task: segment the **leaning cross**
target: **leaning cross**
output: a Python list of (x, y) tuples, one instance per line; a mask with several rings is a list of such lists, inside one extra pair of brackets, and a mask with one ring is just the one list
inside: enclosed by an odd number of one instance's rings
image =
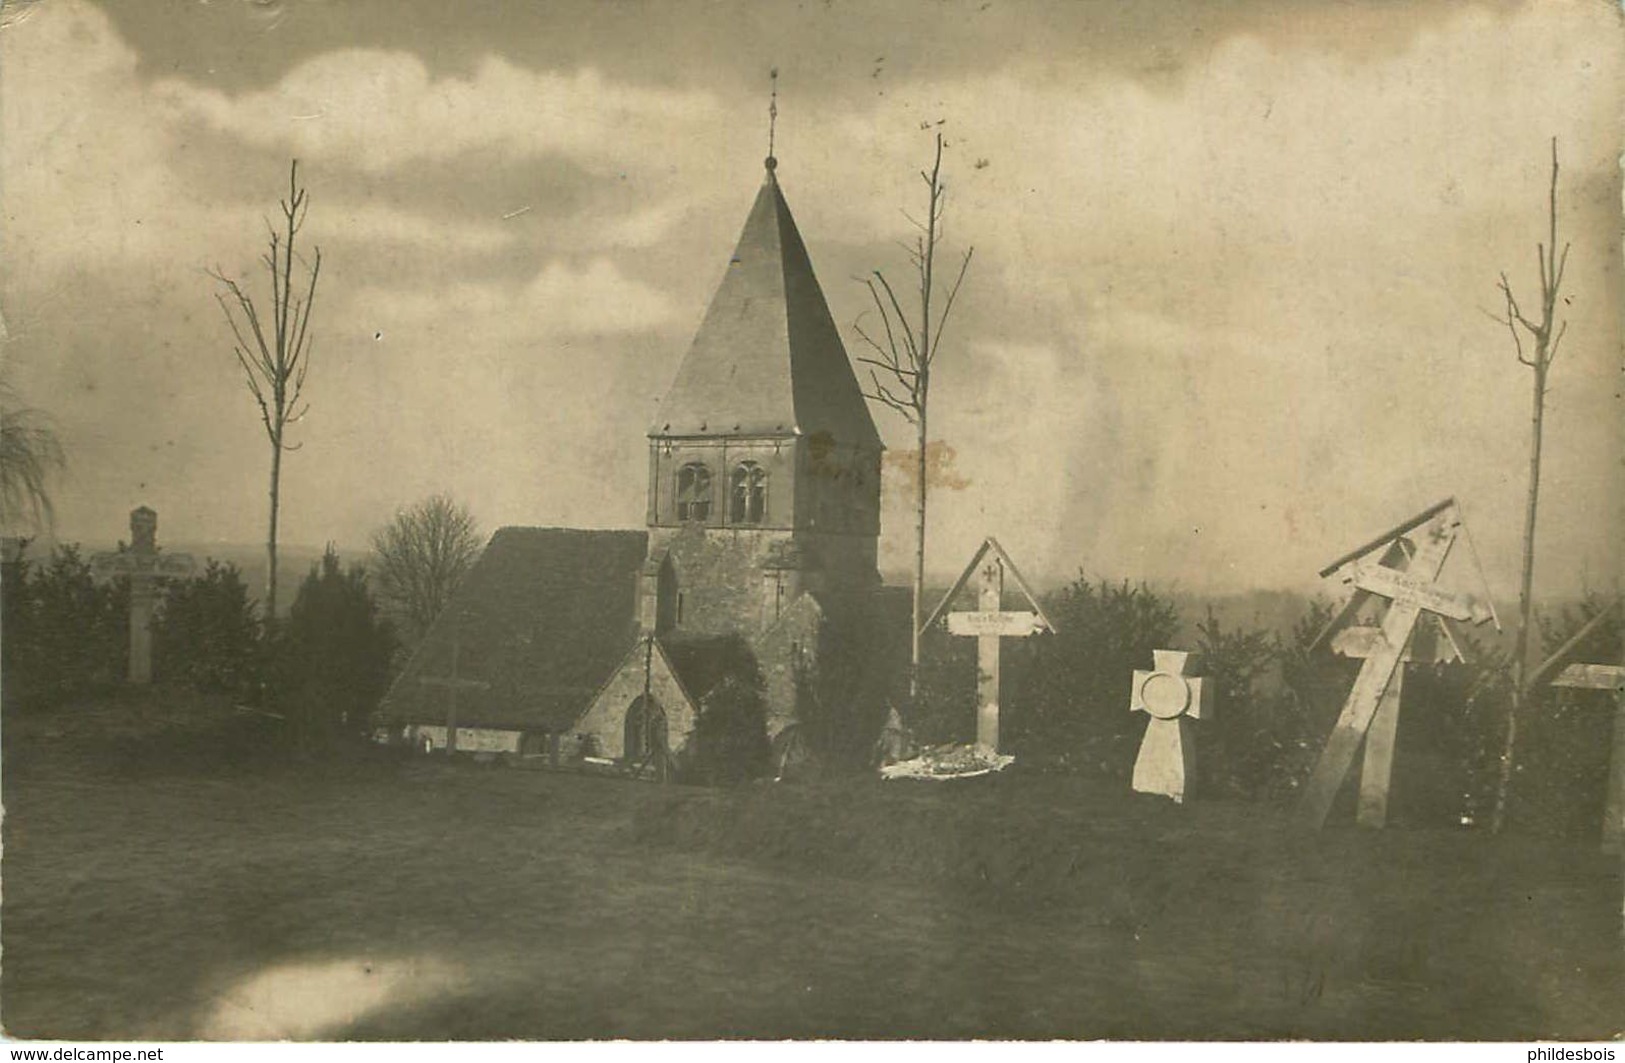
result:
[[(1359, 826), (1377, 829), (1385, 827), (1406, 665), (1413, 662), (1444, 664), (1462, 662), (1465, 658), (1443, 618), (1430, 613), (1432, 626), (1424, 623), (1415, 628), (1381, 697), (1365, 737), (1356, 816)], [(1378, 626), (1357, 625), (1344, 628), (1331, 637), (1330, 646), (1334, 653), (1353, 659), (1368, 660), (1382, 644), (1382, 632)]]
[(489, 682), (459, 677), (458, 672), (460, 649), (460, 635), (454, 632), (452, 642), (450, 675), (442, 677), (419, 677), (419, 683), (425, 686), (437, 686), (447, 689), (446, 753), (450, 755), (457, 751), (458, 701), (458, 691), (465, 689), (489, 689)]
[[(1311, 826), (1322, 827), (1354, 758), (1364, 744), (1381, 760), (1387, 759), (1380, 746), (1392, 743), (1386, 732), (1397, 720), (1397, 692), (1375, 744), (1368, 734), (1381, 703), (1398, 670), (1416, 625), (1424, 612), (1481, 623), (1492, 618), (1470, 599), (1443, 591), (1434, 584), (1463, 525), (1455, 500), (1448, 498), (1331, 563), (1319, 573), (1323, 578), (1337, 572), (1356, 592), (1327, 629), (1348, 622), (1372, 596), (1388, 599), (1387, 609), (1364, 653), (1364, 662), (1343, 709), (1306, 785), (1302, 806), (1303, 817)], [(1372, 785), (1382, 776), (1383, 808), (1386, 804), (1386, 765), (1376, 765)], [(1365, 559), (1379, 549), (1385, 551), (1376, 563)], [(1370, 823), (1373, 815), (1369, 810), (1363, 822)], [(1392, 567), (1409, 559), (1402, 570)]]
[(152, 620), (157, 598), (157, 579), (164, 577), (185, 577), (194, 570), (194, 559), (188, 554), (161, 554), (156, 544), (157, 512), (143, 505), (130, 513), (131, 543), (129, 549), (95, 554), (92, 559), (93, 572), (104, 578), (127, 576), (130, 581), (129, 646), (128, 681), (133, 684), (148, 685), (152, 678)]
[[(1055, 630), (1012, 561), (992, 537), (985, 540), (956, 582), (922, 626), (922, 631), (937, 622), (950, 602), (965, 588), (974, 572), (978, 577), (978, 610), (946, 613), (947, 628), (952, 635), (976, 638), (978, 651), (978, 697), (976, 743), (979, 751), (989, 755), (997, 753), (999, 744), (1000, 647), (1002, 638), (1027, 636)], [(1025, 611), (1003, 611), (1001, 607), (1006, 573), (1011, 577), (1031, 608)]]

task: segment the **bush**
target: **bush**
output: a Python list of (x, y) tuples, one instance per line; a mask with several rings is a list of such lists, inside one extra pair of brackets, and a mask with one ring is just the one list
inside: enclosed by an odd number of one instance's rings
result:
[(770, 764), (770, 746), (767, 738), (764, 686), (759, 676), (744, 677), (731, 674), (704, 698), (694, 736), (694, 756), (689, 770), (697, 779), (711, 785), (733, 785), (764, 776)]
[(237, 566), (209, 560), (201, 574), (191, 579), (172, 583), (163, 597), (154, 632), (155, 674), (160, 680), (184, 684), (200, 691), (249, 696), (259, 688), (259, 622)]
[(335, 551), (330, 546), (319, 564), (313, 566), (301, 586), (286, 623), (278, 629), (269, 650), (272, 704), (293, 722), (296, 738), (305, 746), (364, 736), (370, 729), (372, 712), (388, 686), (395, 640), (391, 624), (380, 618), (362, 565), (343, 569)]
[[(1598, 832), (1604, 810), (1615, 715), (1614, 699), (1606, 691), (1554, 687), (1546, 683), (1532, 692), (1522, 705), (1507, 823), (1523, 832), (1593, 838)], [(1605, 597), (1590, 595), (1578, 606), (1540, 617), (1543, 656), (1555, 652), (1609, 604)], [(1586, 637), (1567, 659), (1572, 662), (1614, 664), (1621, 660), (1621, 618), (1617, 608)], [(1495, 752), (1499, 753), (1505, 724), (1494, 728)]]
[(1252, 798), (1293, 790), (1307, 744), (1301, 707), (1281, 680), (1282, 643), (1274, 633), (1259, 628), (1226, 630), (1210, 609), (1206, 619), (1196, 626), (1205, 682), (1212, 685), (1213, 717), (1200, 723), (1202, 753), (1199, 765), (1203, 790)]
[(3, 656), (0, 661), (8, 705), (54, 705), (77, 695), (110, 687), (123, 680), (128, 668), (129, 580), (98, 583), (76, 544), (57, 546), (46, 565), (35, 569), (21, 559), (7, 562), (0, 584), (3, 613)]
[(1045, 603), (1045, 611), (1057, 627), (1056, 634), (1022, 640), (1007, 653), (1011, 710), (1006, 725), (1013, 751), (1021, 758), (1103, 774), (1127, 782), (1146, 720), (1128, 709), (1133, 671), (1150, 666), (1153, 650), (1171, 646), (1181, 627), (1177, 606), (1144, 584), (1093, 582), (1081, 577)]
[(839, 623), (820, 625), (813, 665), (798, 655), (792, 666), (795, 695), (795, 735), (784, 736), (784, 741), (794, 740), (795, 748), (787, 752), (790, 759), (800, 758), (800, 769), (804, 772), (812, 765), (819, 774), (862, 772), (872, 768), (875, 745), (896, 685), (899, 698), (905, 689), (909, 648), (906, 641), (907, 619), (900, 628), (887, 624), (884, 612), (877, 608), (861, 612), (854, 610)]

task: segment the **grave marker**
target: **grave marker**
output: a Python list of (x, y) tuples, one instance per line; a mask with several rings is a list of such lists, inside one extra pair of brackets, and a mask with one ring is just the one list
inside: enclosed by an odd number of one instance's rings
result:
[(195, 569), (193, 558), (186, 554), (161, 554), (156, 543), (157, 512), (141, 505), (130, 513), (131, 544), (127, 550), (95, 554), (92, 559), (92, 571), (103, 578), (129, 577), (130, 583), (129, 646), (128, 682), (145, 686), (152, 680), (152, 619), (157, 599), (157, 581), (161, 578), (186, 577)]
[(1181, 804), (1195, 769), (1195, 738), (1192, 720), (1211, 718), (1213, 710), (1213, 686), (1192, 674), (1199, 668), (1199, 655), (1185, 651), (1153, 650), (1153, 670), (1136, 670), (1133, 677), (1130, 711), (1144, 711), (1150, 716), (1133, 772), (1132, 786), (1135, 791), (1164, 795)]
[[(991, 536), (984, 541), (952, 587), (922, 625), (922, 631), (937, 622), (947, 608), (969, 582), (973, 574), (978, 575), (978, 610), (946, 613), (946, 627), (952, 635), (977, 638), (978, 651), (978, 696), (976, 746), (987, 755), (997, 754), (999, 740), (1000, 643), (1005, 637), (1023, 637), (1055, 630), (1009, 556)], [(1024, 611), (1003, 611), (1002, 600), (1006, 574), (1012, 579), (1030, 607)]]
[[(1470, 598), (1446, 592), (1434, 585), (1463, 525), (1455, 499), (1446, 499), (1341, 557), (1320, 571), (1323, 578), (1336, 573), (1356, 590), (1320, 638), (1351, 622), (1367, 602), (1380, 597), (1388, 601), (1381, 623), (1369, 633), (1346, 639), (1345, 646), (1356, 647), (1364, 662), (1343, 709), (1307, 783), (1301, 807), (1304, 820), (1317, 828), (1322, 826), (1356, 755), (1364, 748), (1367, 763), (1362, 766), (1361, 825), (1380, 826), (1385, 819), (1394, 737), (1397, 727), (1403, 663), (1419, 620), (1426, 614), (1485, 622), (1493, 616)], [(1367, 560), (1380, 550), (1380, 561)]]

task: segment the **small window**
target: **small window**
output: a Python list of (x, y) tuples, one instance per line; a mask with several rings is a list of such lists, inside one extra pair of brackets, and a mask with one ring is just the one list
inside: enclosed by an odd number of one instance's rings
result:
[(677, 519), (682, 522), (694, 521), (703, 522), (709, 518), (711, 502), (711, 479), (709, 471), (703, 464), (691, 463), (683, 466), (679, 471), (677, 481)]
[(767, 473), (755, 463), (746, 461), (735, 467), (731, 480), (731, 498), (730, 521), (735, 524), (760, 524), (764, 519)]

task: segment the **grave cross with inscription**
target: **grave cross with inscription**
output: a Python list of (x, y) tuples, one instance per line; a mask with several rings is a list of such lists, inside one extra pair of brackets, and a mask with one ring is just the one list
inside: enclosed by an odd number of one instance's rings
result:
[[(1471, 599), (1444, 591), (1434, 584), (1463, 525), (1455, 499), (1446, 499), (1332, 562), (1319, 572), (1323, 578), (1335, 573), (1355, 588), (1355, 594), (1328, 626), (1328, 631), (1351, 621), (1367, 601), (1377, 597), (1389, 600), (1381, 622), (1368, 637), (1363, 664), (1343, 709), (1305, 787), (1302, 808), (1304, 820), (1314, 827), (1322, 827), (1353, 761), (1364, 744), (1367, 757), (1387, 761), (1391, 753), (1391, 730), (1397, 723), (1397, 688), (1375, 743), (1369, 733), (1387, 691), (1393, 683), (1418, 622), (1425, 612), (1481, 624), (1493, 616)], [(1387, 765), (1373, 766), (1373, 787), (1380, 778), (1384, 815), (1386, 807)], [(1376, 805), (1370, 803), (1362, 822), (1371, 826)], [(1380, 560), (1373, 562), (1367, 558), (1381, 550)]]
[(156, 544), (157, 512), (142, 505), (130, 513), (131, 543), (127, 549), (96, 554), (92, 559), (92, 571), (103, 578), (129, 577), (130, 583), (129, 642), (128, 680), (133, 684), (150, 684), (152, 676), (152, 620), (157, 598), (157, 582), (160, 578), (189, 576), (194, 568), (193, 558), (186, 554), (162, 554)]
[[(985, 755), (997, 754), (999, 741), (1000, 640), (1055, 631), (1014, 564), (994, 538), (987, 538), (949, 591), (922, 626), (922, 631), (938, 621), (948, 606), (966, 586), (974, 573), (978, 578), (978, 610), (946, 613), (946, 625), (951, 635), (977, 638), (978, 652), (978, 696), (976, 748)], [(1009, 575), (1029, 605), (1027, 610), (1003, 611), (1002, 604), (1005, 576)]]
[[(1415, 629), (1381, 698), (1366, 734), (1361, 769), (1356, 817), (1359, 826), (1379, 829), (1385, 826), (1406, 665), (1415, 662), (1426, 664), (1444, 664), (1461, 662), (1465, 659), (1443, 617), (1429, 613)], [(1345, 657), (1362, 660), (1369, 659), (1382, 643), (1381, 628), (1355, 624), (1332, 634), (1330, 645), (1333, 652)]]

